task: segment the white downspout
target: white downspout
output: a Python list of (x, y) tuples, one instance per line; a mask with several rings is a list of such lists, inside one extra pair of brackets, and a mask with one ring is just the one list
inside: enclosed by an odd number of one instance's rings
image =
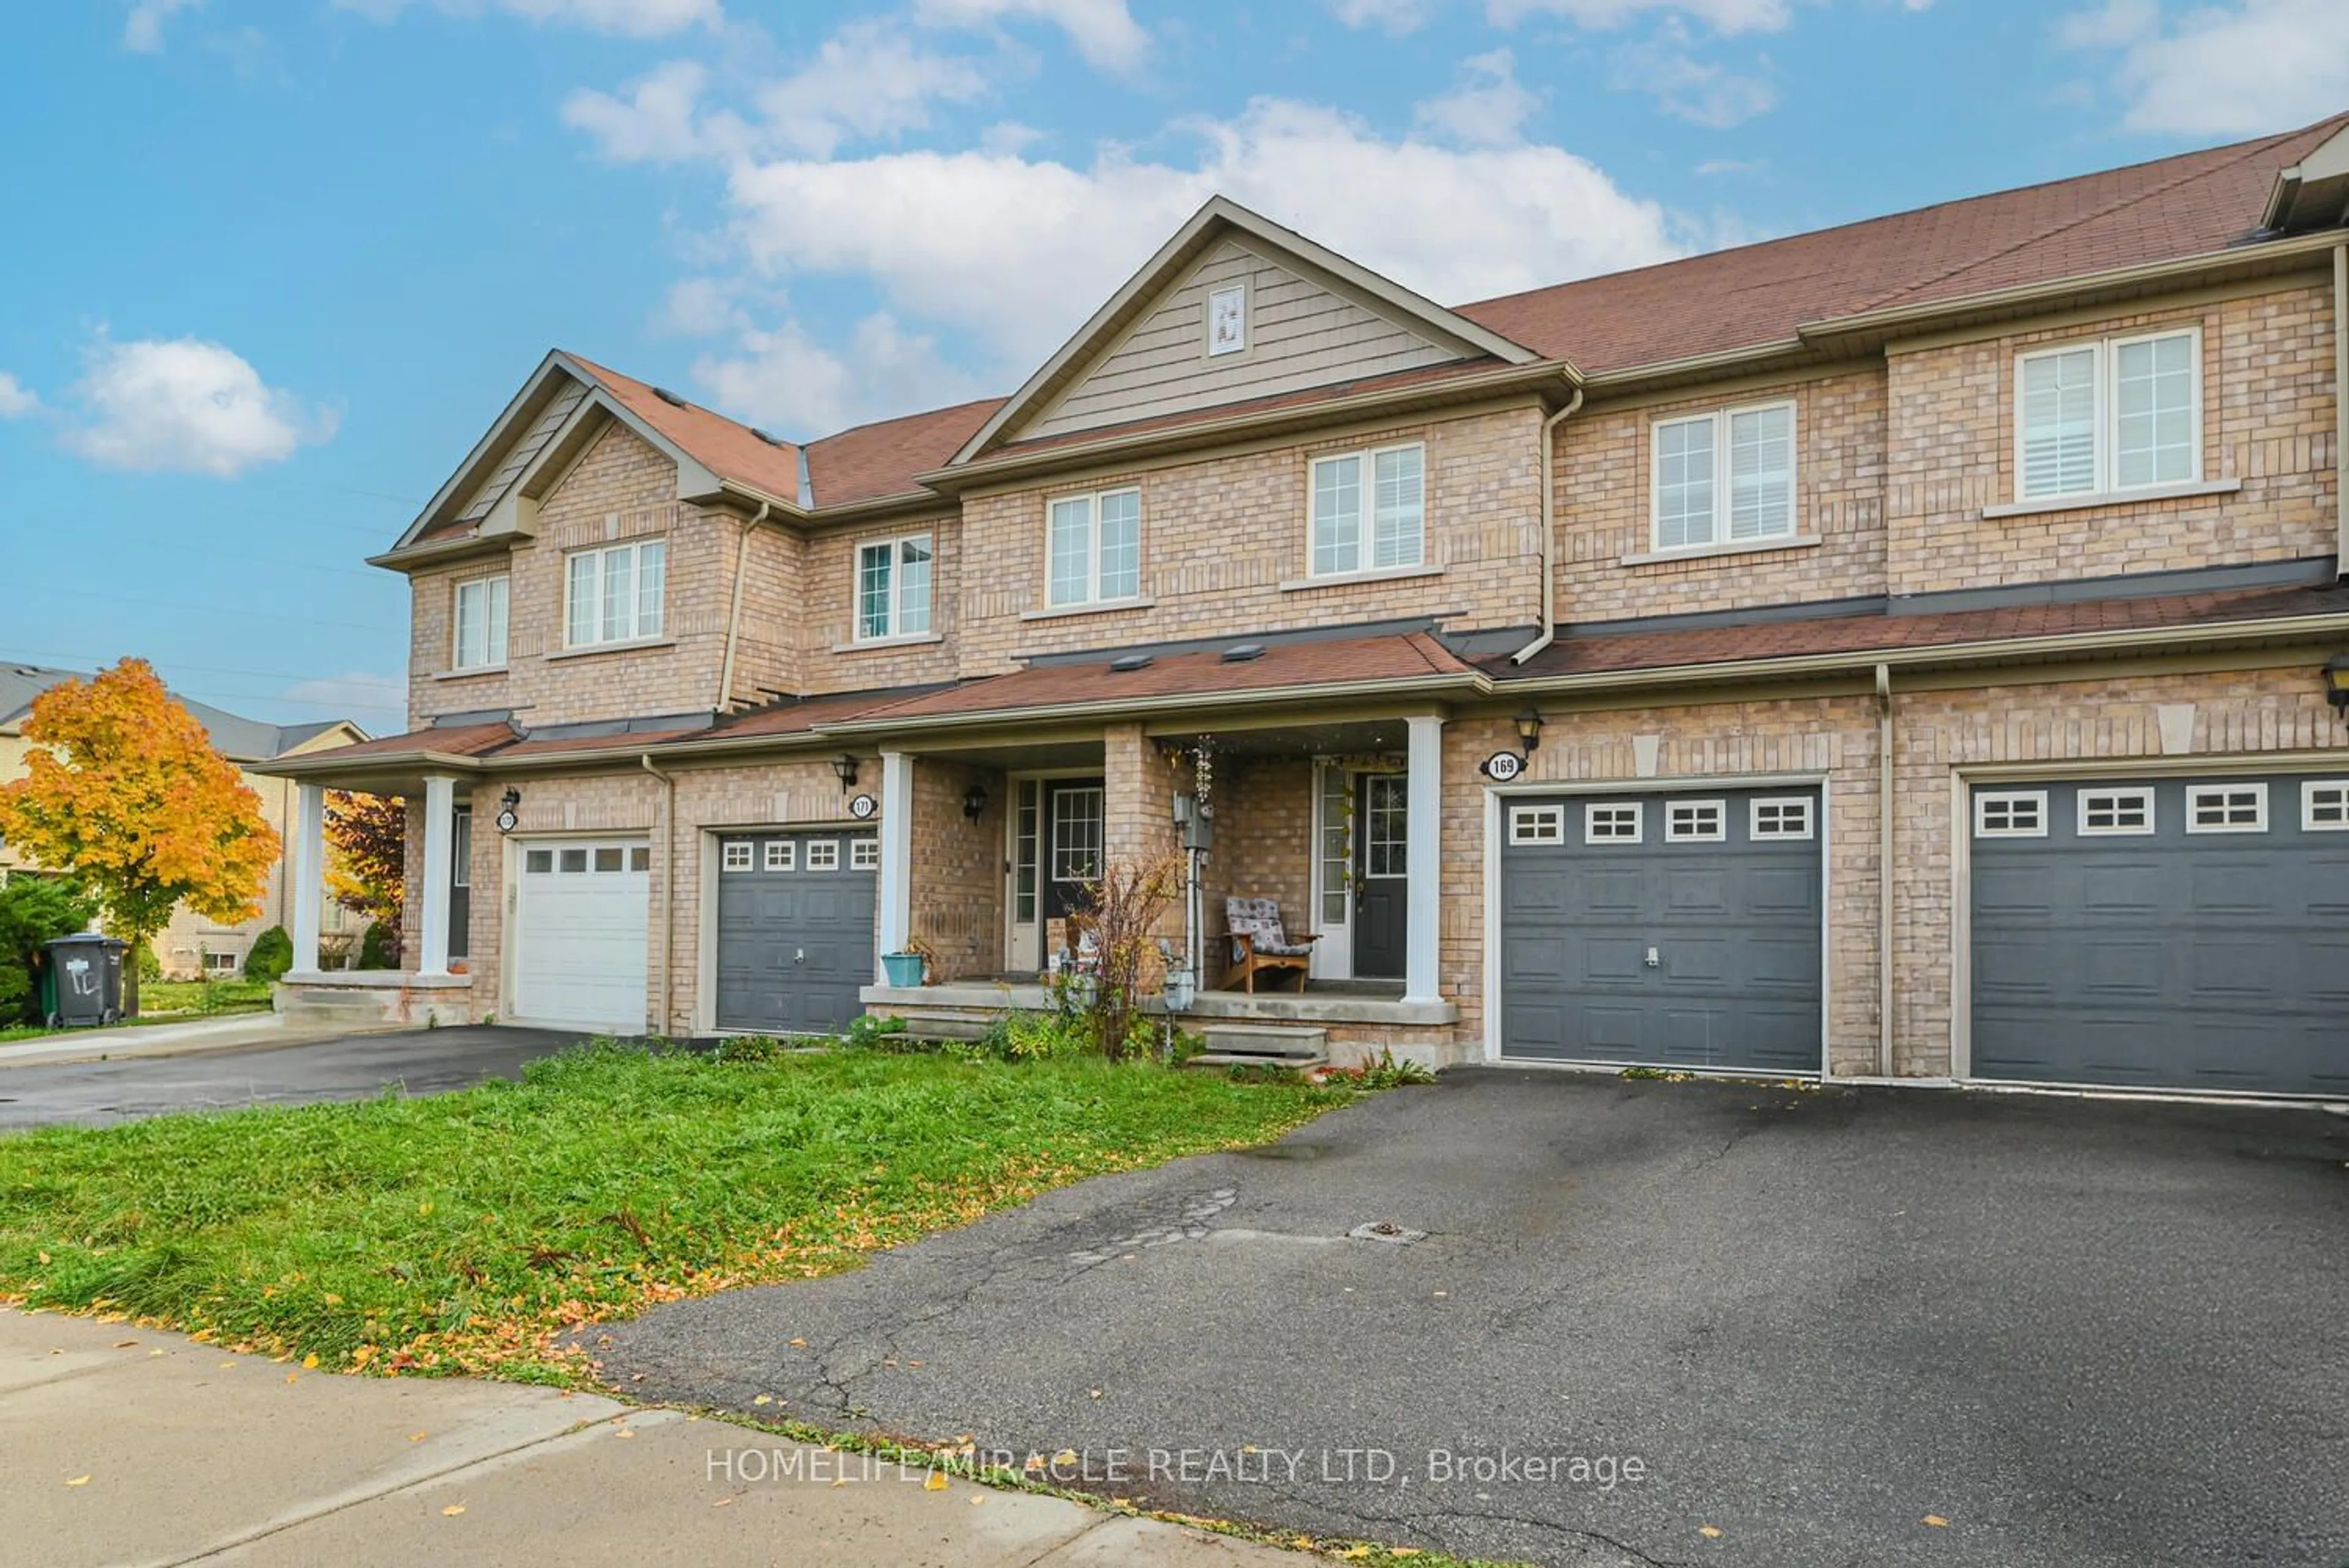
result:
[(762, 500), (757, 513), (744, 524), (740, 536), (732, 586), (730, 617), (721, 669), (720, 681), (713, 710), (723, 716), (730, 705), (744, 594), (748, 547), (752, 534), (769, 516), (771, 504)]
[(659, 767), (648, 753), (639, 755), (642, 767), (661, 782), (664, 787), (661, 824), (664, 866), (662, 877), (663, 938), (657, 991), (658, 1005), (657, 1033), (666, 1036), (672, 1026), (673, 950), (677, 898), (676, 877), (675, 812), (676, 777)]
[(1895, 850), (1894, 785), (1894, 708), (1889, 665), (1878, 662), (1874, 672), (1879, 713), (1878, 844), (1879, 891), (1879, 1017), (1878, 1076), (1890, 1079), (1894, 1070), (1894, 992), (1895, 916), (1893, 898), (1893, 873)]
[(1556, 623), (1556, 566), (1554, 445), (1556, 428), (1583, 406), (1585, 390), (1577, 384), (1567, 405), (1544, 420), (1539, 435), (1539, 460), (1541, 539), (1540, 628), (1535, 639), (1511, 656), (1510, 663), (1521, 665), (1545, 649), (1554, 640)]
[(2349, 244), (2333, 249), (2333, 293), (2336, 413), (2335, 454), (2336, 478), (2336, 575), (2349, 576), (2349, 482), (2344, 479), (2349, 472)]

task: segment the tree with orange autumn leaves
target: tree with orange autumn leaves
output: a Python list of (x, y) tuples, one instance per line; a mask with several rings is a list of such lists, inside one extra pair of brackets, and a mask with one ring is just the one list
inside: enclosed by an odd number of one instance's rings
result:
[[(25, 776), (0, 786), (0, 834), (39, 865), (75, 873), (97, 902), (110, 932), (137, 947), (165, 928), (181, 900), (209, 919), (230, 925), (254, 917), (282, 845), (255, 794), (145, 661), (132, 657), (88, 680), (62, 682), (35, 699), (22, 732), (30, 742)], [(126, 964), (126, 1013), (137, 1011), (136, 964)]]
[(328, 888), (343, 907), (366, 916), (382, 929), (395, 953), (404, 902), (406, 805), (401, 797), (329, 790), (324, 800), (324, 833), (330, 853), (326, 872)]

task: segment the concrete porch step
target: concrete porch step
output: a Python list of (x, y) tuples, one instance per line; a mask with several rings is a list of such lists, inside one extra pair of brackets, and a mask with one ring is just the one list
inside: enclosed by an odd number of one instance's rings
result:
[(1260, 1071), (1302, 1075), (1317, 1068), (1328, 1065), (1328, 1056), (1319, 1054), (1308, 1057), (1253, 1055), (1210, 1051), (1185, 1059), (1180, 1064), (1186, 1069), (1225, 1069), (1239, 1067)]
[(1207, 1054), (1256, 1062), (1288, 1064), (1326, 1062), (1328, 1035), (1325, 1029), (1252, 1024), (1211, 1023), (1203, 1033)]

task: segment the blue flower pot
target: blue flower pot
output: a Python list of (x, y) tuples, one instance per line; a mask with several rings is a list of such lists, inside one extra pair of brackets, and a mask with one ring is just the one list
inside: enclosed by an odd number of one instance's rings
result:
[(922, 985), (926, 961), (921, 953), (901, 953), (883, 954), (882, 961), (888, 982), (894, 988), (913, 988)]

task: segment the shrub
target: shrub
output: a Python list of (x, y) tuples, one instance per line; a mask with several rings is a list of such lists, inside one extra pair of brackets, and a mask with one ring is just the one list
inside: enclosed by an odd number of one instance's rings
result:
[(368, 927), (360, 944), (357, 968), (360, 970), (389, 970), (398, 968), (398, 960), (395, 937), (386, 923), (378, 922)]
[(1083, 1024), (1056, 1014), (1030, 1012), (1011, 1012), (998, 1015), (978, 1043), (977, 1053), (1015, 1062), (1071, 1057), (1084, 1054), (1094, 1049), (1091, 1030)]
[(96, 910), (78, 883), (67, 877), (16, 876), (0, 887), (0, 1025), (37, 1021), (39, 1001), (34, 964), (42, 946), (50, 940), (86, 929)]
[(160, 982), (163, 978), (162, 965), (150, 941), (142, 941), (138, 945), (134, 961), (136, 973), (141, 983)]
[(283, 926), (272, 926), (256, 938), (244, 962), (243, 972), (246, 979), (275, 982), (292, 969), (294, 953), (290, 937)]

